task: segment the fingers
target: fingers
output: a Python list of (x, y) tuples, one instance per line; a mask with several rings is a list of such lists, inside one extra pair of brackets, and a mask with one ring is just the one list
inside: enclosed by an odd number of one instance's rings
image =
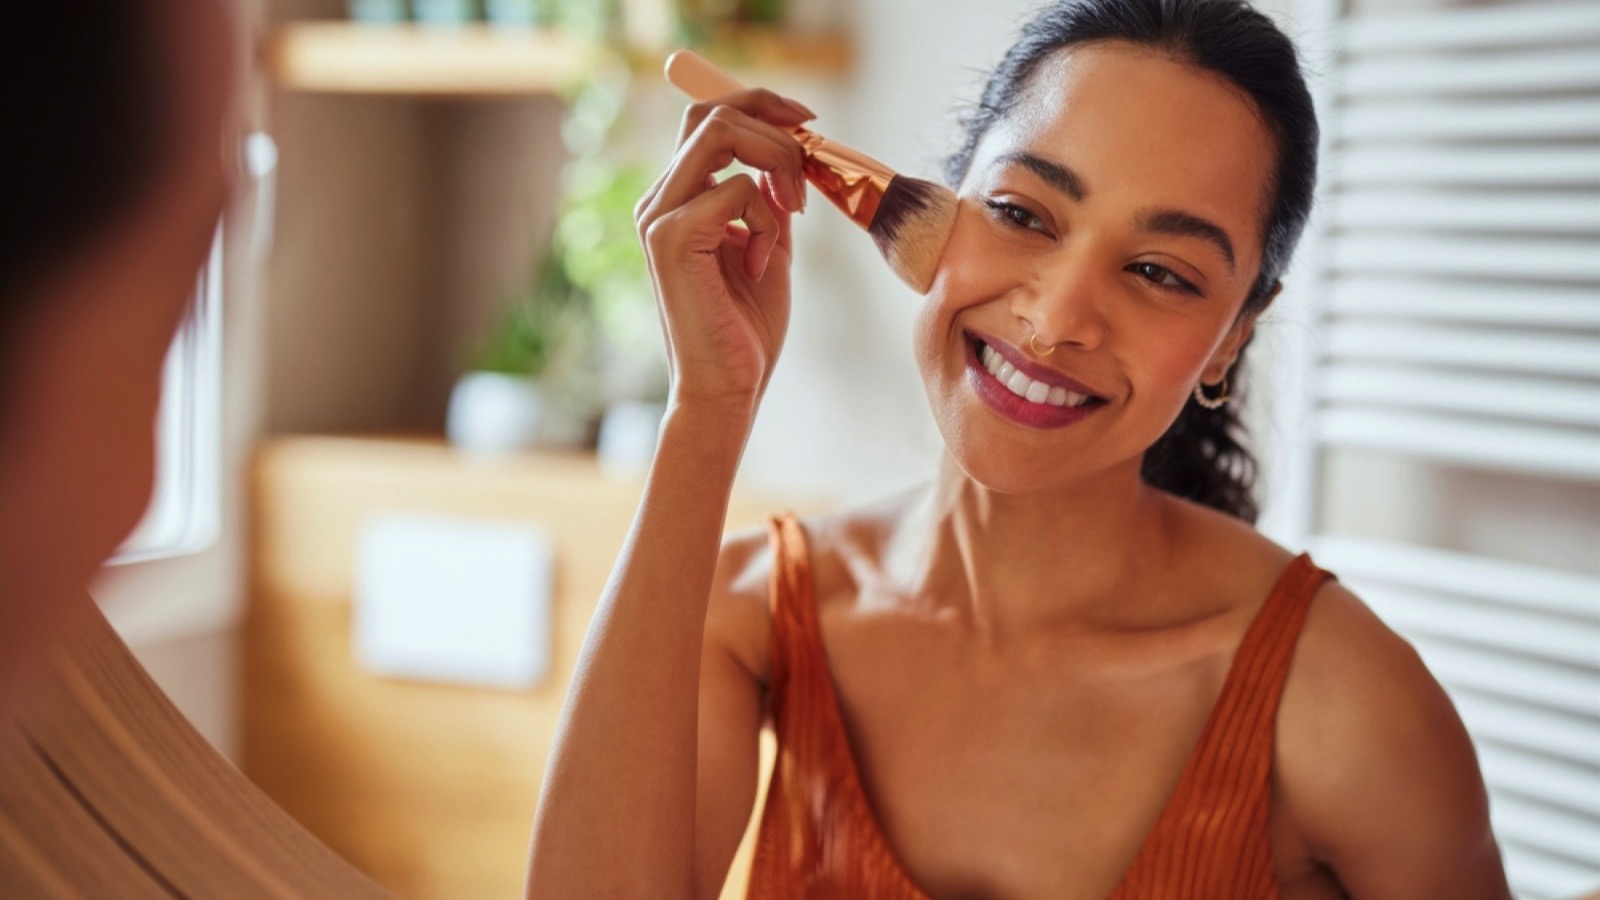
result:
[(803, 198), (803, 153), (798, 142), (785, 132), (729, 106), (719, 106), (709, 114), (677, 152), (655, 201), (662, 209), (673, 209), (683, 204), (700, 191), (706, 176), (720, 172), (736, 161), (770, 174), (775, 196), (785, 208), (798, 212)]
[(784, 98), (770, 90), (754, 89), (735, 93), (709, 101), (693, 103), (686, 108), (680, 127), (677, 143), (682, 144), (718, 106), (724, 106), (739, 110), (749, 116), (786, 128), (795, 127), (817, 117), (809, 109), (795, 101)]
[[(750, 175), (740, 174), (726, 179), (684, 205), (655, 219), (645, 232), (645, 241), (655, 255), (668, 260), (682, 252), (716, 253), (728, 239), (741, 253), (741, 263), (746, 275), (758, 280), (764, 275), (774, 249), (787, 241), (787, 212), (776, 205), (769, 192), (763, 190)], [(743, 229), (733, 223), (744, 222)]]
[(646, 194), (634, 210), (642, 234), (654, 217), (676, 208), (707, 188), (707, 180), (736, 160), (769, 174), (765, 179), (782, 205), (795, 212), (804, 206), (805, 188), (801, 149), (788, 130), (813, 117), (810, 111), (767, 90), (753, 90), (736, 93), (712, 102), (692, 104), (685, 112), (678, 152), (662, 177)]

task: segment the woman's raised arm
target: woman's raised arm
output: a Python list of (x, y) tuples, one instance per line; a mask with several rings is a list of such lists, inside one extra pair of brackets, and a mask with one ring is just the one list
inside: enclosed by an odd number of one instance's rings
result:
[[(690, 897), (695, 891), (700, 699), (706, 621), (728, 501), (742, 451), (786, 332), (789, 313), (790, 213), (800, 209), (803, 193), (800, 146), (777, 126), (793, 126), (811, 117), (807, 110), (766, 91), (749, 91), (688, 108), (675, 159), (638, 206), (636, 218), (651, 270), (667, 346), (672, 385), (657, 451), (636, 516), (587, 634), (547, 769), (534, 824), (527, 893), (530, 898)], [(716, 175), (736, 160), (762, 173), (759, 181), (741, 173), (717, 182)], [(749, 706), (735, 696), (727, 707)]]

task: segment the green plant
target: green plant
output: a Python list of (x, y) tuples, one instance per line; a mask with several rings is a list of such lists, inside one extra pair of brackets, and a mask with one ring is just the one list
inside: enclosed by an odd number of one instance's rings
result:
[(476, 370), (537, 378), (545, 375), (562, 349), (579, 331), (585, 314), (559, 261), (552, 253), (541, 265), (538, 279), (512, 296), (499, 326), (477, 352), (472, 367)]
[(619, 352), (646, 358), (659, 352), (660, 337), (648, 269), (636, 235), (632, 209), (651, 184), (652, 173), (642, 165), (614, 163), (600, 156), (574, 161), (568, 180), (569, 201), (556, 226), (554, 243), (568, 281), (587, 298), (599, 330)]
[[(587, 402), (600, 392), (608, 398), (657, 399), (666, 395), (666, 370), (648, 270), (634, 230), (633, 207), (651, 184), (653, 172), (643, 165), (615, 161), (607, 152), (616, 126), (623, 119), (629, 76), (627, 67), (615, 59), (598, 67), (570, 99), (562, 134), (572, 158), (564, 174), (562, 196), (550, 244), (532, 281), (513, 296), (501, 326), (477, 357), (476, 368), (538, 377), (559, 391)], [(619, 375), (596, 361), (603, 348), (611, 359), (624, 359), (626, 372)], [(602, 368), (608, 385), (596, 383)]]

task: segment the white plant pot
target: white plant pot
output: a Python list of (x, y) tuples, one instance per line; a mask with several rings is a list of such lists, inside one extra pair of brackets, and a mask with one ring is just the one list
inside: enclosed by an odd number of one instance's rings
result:
[(602, 470), (617, 477), (631, 477), (643, 474), (647, 471), (653, 457), (665, 408), (663, 404), (627, 401), (615, 403), (608, 408), (602, 420), (598, 440), (597, 453)]
[(348, 0), (348, 9), (351, 20), (364, 23), (385, 24), (393, 24), (405, 21), (407, 17), (406, 0)]
[(476, 4), (471, 0), (412, 0), (413, 17), (419, 24), (444, 27), (461, 27), (477, 18)]
[(452, 445), (471, 455), (493, 456), (524, 451), (543, 446), (573, 446), (582, 441), (583, 432), (581, 420), (551, 398), (542, 385), (526, 377), (488, 372), (470, 372), (460, 377), (452, 390), (447, 416), (446, 431)]

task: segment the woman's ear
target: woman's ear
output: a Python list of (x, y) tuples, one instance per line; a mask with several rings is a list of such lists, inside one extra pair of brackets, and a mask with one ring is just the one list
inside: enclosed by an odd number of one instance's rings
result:
[(1240, 354), (1252, 335), (1255, 323), (1260, 314), (1267, 309), (1282, 290), (1282, 280), (1275, 282), (1265, 301), (1254, 309), (1240, 314), (1202, 372), (1202, 383), (1217, 384), (1231, 371)]

